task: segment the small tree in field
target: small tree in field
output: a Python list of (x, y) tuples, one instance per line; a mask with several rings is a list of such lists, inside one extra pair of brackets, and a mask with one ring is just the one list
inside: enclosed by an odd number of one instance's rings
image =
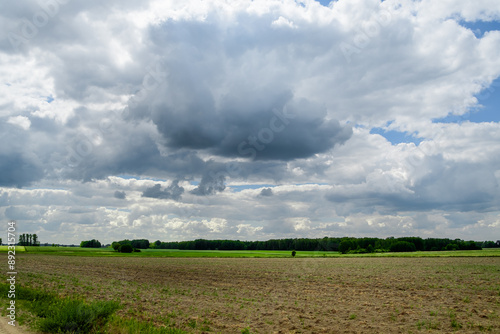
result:
[(291, 254), (293, 258), (294, 256), (295, 258), (296, 252), (294, 249)]

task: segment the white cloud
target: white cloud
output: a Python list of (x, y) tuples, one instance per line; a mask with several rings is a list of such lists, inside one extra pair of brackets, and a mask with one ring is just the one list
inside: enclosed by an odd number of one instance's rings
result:
[(20, 127), (25, 130), (27, 130), (29, 129), (31, 125), (31, 121), (27, 117), (23, 116), (12, 116), (8, 118), (7, 123), (19, 126)]

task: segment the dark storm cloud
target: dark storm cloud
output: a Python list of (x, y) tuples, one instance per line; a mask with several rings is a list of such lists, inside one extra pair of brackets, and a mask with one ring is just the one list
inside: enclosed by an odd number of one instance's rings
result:
[[(213, 101), (209, 96), (192, 95), (188, 107), (178, 103), (171, 107), (165, 103), (155, 105), (152, 109), (151, 118), (166, 141), (166, 145), (173, 149), (187, 149), (206, 150), (213, 154), (229, 157), (241, 157), (256, 160), (291, 160), (310, 157), (333, 148), (337, 144), (342, 144), (352, 136), (352, 129), (348, 126), (341, 126), (337, 120), (326, 120), (326, 109), (304, 99), (296, 101), (286, 93), (274, 92), (270, 89), (265, 91), (246, 91), (245, 96), (252, 97), (248, 101), (244, 98), (232, 97), (232, 101), (223, 101), (219, 109), (212, 108)], [(178, 94), (196, 94), (189, 91), (183, 91)]]
[[(255, 29), (254, 22), (243, 22), (229, 33), (209, 20), (202, 22), (169, 21), (151, 30), (150, 38), (165, 55), (152, 76), (157, 82), (144, 92), (148, 96), (139, 103), (132, 97), (131, 117), (138, 119), (151, 119), (165, 140), (165, 145), (172, 149), (182, 149), (204, 150), (209, 153), (227, 157), (241, 157), (256, 160), (291, 160), (310, 157), (331, 149), (338, 144), (342, 144), (352, 136), (352, 129), (327, 116), (327, 111), (324, 105), (294, 95), (294, 78), (302, 75), (292, 64), (285, 70), (286, 64), (272, 66), (263, 60), (287, 48), (286, 43), (278, 42), (271, 47), (269, 34), (276, 34), (267, 21), (264, 28)], [(229, 52), (234, 49), (228, 45), (239, 44), (239, 53)], [(251, 48), (245, 41), (255, 44)]]
[(125, 199), (126, 197), (126, 193), (123, 191), (115, 191), (114, 193), (114, 197), (118, 199)]
[(184, 188), (178, 185), (178, 180), (174, 180), (172, 184), (163, 190), (161, 190), (161, 185), (157, 184), (150, 188), (148, 188), (143, 192), (142, 197), (147, 197), (161, 199), (168, 199), (179, 200), (184, 191)]

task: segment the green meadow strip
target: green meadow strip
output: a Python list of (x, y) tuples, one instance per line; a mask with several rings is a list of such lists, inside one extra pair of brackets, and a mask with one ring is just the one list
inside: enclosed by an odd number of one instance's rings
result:
[[(26, 253), (31, 254), (59, 255), (66, 256), (108, 257), (164, 257), (187, 258), (191, 257), (196, 258), (292, 258), (292, 251), (238, 250), (233, 251), (227, 250), (186, 250), (164, 249), (144, 249), (139, 252), (130, 253), (128, 254), (116, 252), (111, 248), (97, 248), (63, 247), (40, 247), (26, 246)], [(338, 252), (326, 251), (297, 251), (295, 257), (300, 258), (317, 258), (340, 257), (500, 257), (500, 248), (489, 248), (481, 250), (428, 251), (367, 253), (361, 254), (342, 254)]]

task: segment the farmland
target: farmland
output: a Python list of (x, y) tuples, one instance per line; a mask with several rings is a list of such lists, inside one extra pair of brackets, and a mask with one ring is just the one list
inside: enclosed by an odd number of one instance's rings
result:
[[(18, 282), (23, 286), (54, 292), (61, 297), (83, 298), (88, 301), (118, 301), (121, 306), (107, 330), (111, 333), (122, 333), (116, 328), (120, 318), (153, 323), (158, 327), (174, 327), (188, 333), (243, 333), (336, 333), (381, 333), (430, 331), (471, 333), (500, 331), (500, 258), (497, 251), (487, 251), (483, 257), (442, 257), (453, 252), (433, 252), (435, 257), (422, 257), (412, 253), (412, 257), (391, 257), (391, 253), (371, 257), (341, 256), (337, 253), (319, 254), (298, 254), (294, 259), (286, 252), (264, 252), (256, 253), (226, 252), (224, 257), (214, 257), (213, 253), (194, 252), (150, 251), (115, 257), (116, 253), (98, 254), (90, 250), (73, 249), (73, 256), (53, 256), (64, 254), (65, 249), (51, 249), (35, 252), (27, 246), (27, 252), (17, 254)], [(240, 258), (246, 254), (253, 258)]]

